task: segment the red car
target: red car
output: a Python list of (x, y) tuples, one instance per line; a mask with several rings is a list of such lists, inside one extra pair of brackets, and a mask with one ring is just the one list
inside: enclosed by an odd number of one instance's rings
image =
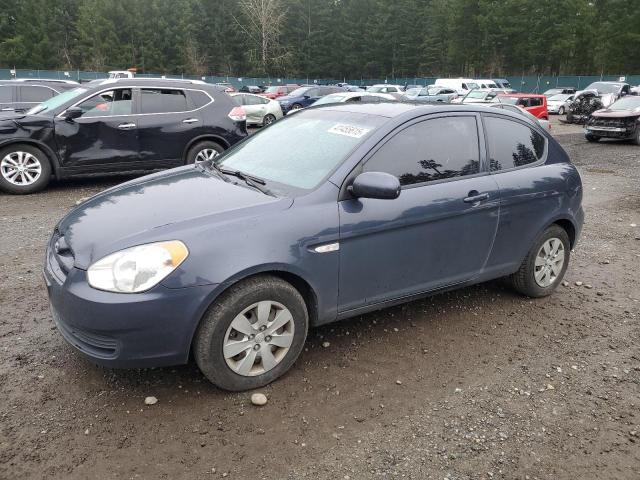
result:
[(500, 102), (512, 104), (524, 109), (539, 119), (549, 120), (547, 104), (547, 99), (545, 95), (537, 94), (513, 93), (515, 94), (500, 94), (492, 101), (498, 103)]
[(275, 99), (287, 95), (300, 86), (293, 84), (289, 84), (281, 86), (269, 86), (261, 96), (271, 99)]

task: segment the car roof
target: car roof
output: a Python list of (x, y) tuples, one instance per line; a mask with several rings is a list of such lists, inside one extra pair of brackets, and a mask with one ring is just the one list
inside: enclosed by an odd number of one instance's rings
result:
[(2, 82), (28, 83), (50, 83), (67, 84), (71, 84), (75, 85), (79, 84), (77, 81), (64, 79), (58, 79), (36, 78), (20, 78), (16, 79), (11, 79)]
[(208, 87), (212, 90), (221, 91), (220, 86), (213, 84), (209, 84), (200, 80), (148, 78), (136, 77), (138, 78), (123, 78), (98, 80), (92, 81), (84, 85), (89, 85), (93, 87), (114, 85), (127, 87), (128, 86), (132, 87), (143, 86), (146, 84), (170, 87), (180, 87), (184, 88), (190, 85), (201, 87)]
[(513, 97), (517, 98), (524, 97), (526, 98), (531, 97), (542, 97), (547, 98), (542, 94), (537, 94), (517, 93), (501, 93), (497, 96), (504, 97)]

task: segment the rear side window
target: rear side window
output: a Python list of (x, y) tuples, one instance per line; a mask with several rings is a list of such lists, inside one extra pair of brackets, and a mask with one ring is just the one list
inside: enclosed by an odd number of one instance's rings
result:
[(55, 92), (49, 88), (36, 86), (21, 86), (20, 89), (20, 97), (22, 102), (35, 103), (39, 103), (52, 97), (53, 97)]
[(162, 113), (183, 112), (188, 110), (186, 98), (184, 91), (171, 89), (141, 89), (141, 113), (145, 114), (152, 113)]
[(530, 98), (528, 99), (529, 103), (529, 106), (532, 107), (540, 106), (543, 104), (543, 100), (540, 98), (534, 97), (536, 98)]
[(479, 144), (477, 126), (475, 117), (444, 117), (417, 123), (399, 132), (379, 149), (364, 166), (364, 171), (377, 171), (386, 172), (398, 177), (402, 186), (471, 175), (479, 173)]
[(211, 98), (205, 93), (201, 91), (190, 91), (189, 93), (191, 97), (192, 102), (195, 108), (200, 108), (206, 105), (211, 102)]
[(487, 133), (490, 159), (490, 171), (497, 171), (510, 169), (534, 163), (543, 158), (546, 146), (546, 141), (543, 135), (524, 125), (507, 119), (492, 117), (485, 117), (484, 121)]
[(12, 87), (10, 86), (0, 86), (0, 103), (8, 103), (12, 102)]

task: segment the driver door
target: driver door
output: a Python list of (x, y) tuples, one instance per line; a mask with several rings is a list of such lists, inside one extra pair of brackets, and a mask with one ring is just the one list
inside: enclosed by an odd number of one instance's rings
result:
[(134, 112), (133, 93), (132, 88), (120, 88), (101, 92), (75, 105), (84, 111), (81, 116), (72, 120), (66, 119), (59, 116), (55, 118), (55, 134), (62, 166), (66, 168), (93, 166), (99, 169), (115, 166), (126, 169), (135, 168), (139, 157), (139, 146), (137, 128), (137, 117)]
[(390, 173), (399, 178), (402, 188), (400, 196), (394, 200), (348, 198), (339, 202), (340, 230), (339, 313), (403, 298), (471, 280), (482, 272), (491, 251), (498, 225), (499, 203), (499, 189), (493, 177), (483, 167), (484, 136), (479, 135), (479, 116), (472, 114), (444, 115), (416, 122), (395, 134), (367, 159), (362, 166), (362, 171), (374, 171)]

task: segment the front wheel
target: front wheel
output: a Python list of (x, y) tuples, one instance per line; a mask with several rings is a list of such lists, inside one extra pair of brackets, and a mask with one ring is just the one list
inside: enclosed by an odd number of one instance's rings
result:
[(215, 385), (225, 390), (240, 391), (261, 387), (275, 380), (289, 370), (301, 352), (307, 335), (308, 325), (308, 314), (305, 302), (300, 293), (290, 284), (274, 276), (258, 276), (244, 281), (232, 287), (213, 304), (203, 318), (196, 332), (193, 349), (196, 362), (203, 374)]
[(296, 103), (292, 105), (291, 110), (299, 110), (303, 108), (301, 104)]
[(44, 189), (48, 184), (51, 178), (51, 166), (49, 161), (44, 152), (34, 146), (21, 144), (14, 144), (0, 150), (0, 189), (11, 194), (30, 194)]
[(540, 235), (525, 258), (518, 271), (508, 278), (513, 288), (524, 295), (531, 297), (544, 297), (553, 293), (563, 278), (569, 263), (570, 255), (570, 242), (566, 231), (558, 225), (552, 225)]
[(588, 142), (590, 142), (594, 143), (599, 142), (600, 138), (600, 137), (590, 134), (585, 134), (585, 137)]
[(564, 115), (565, 113), (565, 109), (562, 105), (560, 108), (559, 106), (558, 113), (560, 115)]
[(636, 127), (636, 133), (634, 138), (633, 139), (633, 143), (637, 144), (635, 145), (640, 145), (640, 126)]

